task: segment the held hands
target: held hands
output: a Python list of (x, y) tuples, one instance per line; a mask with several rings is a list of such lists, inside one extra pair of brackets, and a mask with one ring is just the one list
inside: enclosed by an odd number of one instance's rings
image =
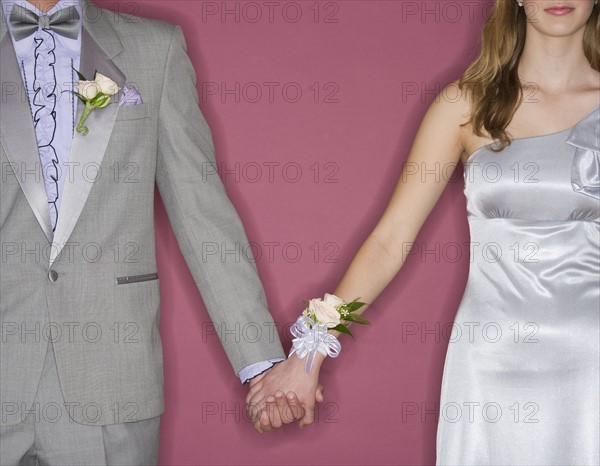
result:
[(319, 371), (323, 358), (316, 358), (314, 365), (310, 374), (305, 372), (305, 362), (294, 355), (279, 363), (264, 373), (251, 379), (249, 392), (246, 398), (247, 410), (258, 433), (266, 432), (298, 420), (300, 428), (313, 423), (316, 402), (323, 402), (323, 387), (318, 381)]
[(290, 329), (293, 336), (292, 347), (289, 358), (251, 380), (249, 393), (246, 399), (247, 409), (256, 430), (260, 433), (299, 420), (300, 427), (314, 423), (315, 402), (323, 402), (323, 387), (318, 382), (318, 376), (322, 362), (327, 355), (335, 359), (341, 351), (341, 346), (334, 333), (344, 333), (351, 334), (346, 325), (353, 323), (366, 324), (370, 322), (354, 312), (366, 304), (356, 299), (347, 303), (336, 295), (326, 293), (323, 299), (311, 299), (305, 309)]

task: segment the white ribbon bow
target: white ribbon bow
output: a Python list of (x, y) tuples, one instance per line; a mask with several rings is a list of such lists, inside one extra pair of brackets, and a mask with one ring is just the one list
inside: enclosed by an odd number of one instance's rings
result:
[(310, 373), (312, 368), (315, 356), (317, 351), (326, 356), (337, 357), (341, 350), (341, 345), (335, 336), (329, 333), (327, 325), (313, 321), (309, 316), (301, 315), (289, 330), (294, 337), (293, 342), (292, 349), (288, 357), (296, 353), (297, 357), (301, 359), (307, 357), (305, 365), (305, 372)]

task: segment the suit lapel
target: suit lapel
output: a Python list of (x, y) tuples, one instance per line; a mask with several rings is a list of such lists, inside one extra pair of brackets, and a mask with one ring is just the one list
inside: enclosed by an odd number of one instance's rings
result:
[[(53, 235), (49, 217), (46, 192), (42, 176), (36, 136), (28, 101), (26, 95), (22, 91), (22, 79), (17, 59), (3, 14), (0, 15), (0, 83), (14, 83), (18, 92), (11, 94), (5, 91), (0, 122), (0, 140), (10, 161), (20, 170), (19, 183), (40, 225), (49, 241), (54, 243), (51, 249), (50, 266), (54, 262), (69, 238), (79, 218), (93, 185), (89, 178), (90, 174), (89, 167), (99, 167), (101, 163), (115, 123), (121, 91), (112, 98), (111, 105), (103, 109), (95, 109), (85, 121), (90, 130), (86, 137), (76, 132), (73, 138), (69, 161), (72, 167), (65, 181), (57, 225)], [(80, 70), (87, 79), (93, 79), (96, 70), (112, 79), (122, 90), (127, 78), (111, 59), (124, 50), (123, 45), (112, 25), (107, 10), (102, 11), (89, 0), (81, 0), (83, 21), (80, 66)], [(84, 105), (78, 100), (75, 123), (79, 121)], [(29, 172), (21, 174), (26, 167)]]
[[(48, 241), (52, 241), (52, 232), (48, 209), (48, 201), (43, 178), (36, 136), (31, 112), (26, 94), (23, 90), (23, 82), (19, 66), (10, 35), (7, 31), (4, 16), (0, 11), (1, 18), (0, 23), (0, 81), (3, 87), (2, 111), (0, 113), (0, 140), (9, 160), (12, 164), (20, 185), (32, 210)], [(13, 92), (8, 92), (9, 87), (13, 88)]]
[[(64, 183), (63, 194), (51, 251), (50, 264), (51, 266), (68, 240), (80, 216), (93, 185), (90, 176), (94, 169), (100, 167), (113, 129), (119, 108), (118, 104), (121, 92), (112, 97), (109, 107), (94, 110), (86, 120), (90, 132), (85, 136), (76, 132), (73, 138), (69, 161), (74, 168)], [(82, 45), (80, 65), (80, 71), (88, 79), (93, 79), (96, 70), (116, 82), (122, 90), (127, 78), (111, 59), (124, 48), (105, 14), (92, 21), (87, 21), (87, 15), (84, 14), (84, 27), (82, 31)], [(78, 100), (76, 123), (78, 122), (84, 107), (82, 102)]]

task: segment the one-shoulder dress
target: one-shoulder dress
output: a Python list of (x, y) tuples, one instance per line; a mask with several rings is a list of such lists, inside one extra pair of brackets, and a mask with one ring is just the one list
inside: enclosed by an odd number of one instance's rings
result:
[(487, 145), (472, 153), (464, 167), (464, 188), (471, 239), (469, 246), (470, 260), (467, 284), (453, 324), (444, 367), (436, 450), (439, 465), (600, 465), (599, 345), (600, 283), (600, 107), (597, 107), (570, 129), (541, 136), (515, 139), (505, 150), (496, 153)]

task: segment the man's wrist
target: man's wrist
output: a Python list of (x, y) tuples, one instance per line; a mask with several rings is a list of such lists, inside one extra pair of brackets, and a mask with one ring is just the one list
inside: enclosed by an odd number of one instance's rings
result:
[(285, 358), (279, 357), (251, 364), (243, 368), (238, 375), (239, 375), (241, 381), (244, 385), (249, 383), (253, 379), (266, 372), (272, 368), (276, 364), (285, 360)]

